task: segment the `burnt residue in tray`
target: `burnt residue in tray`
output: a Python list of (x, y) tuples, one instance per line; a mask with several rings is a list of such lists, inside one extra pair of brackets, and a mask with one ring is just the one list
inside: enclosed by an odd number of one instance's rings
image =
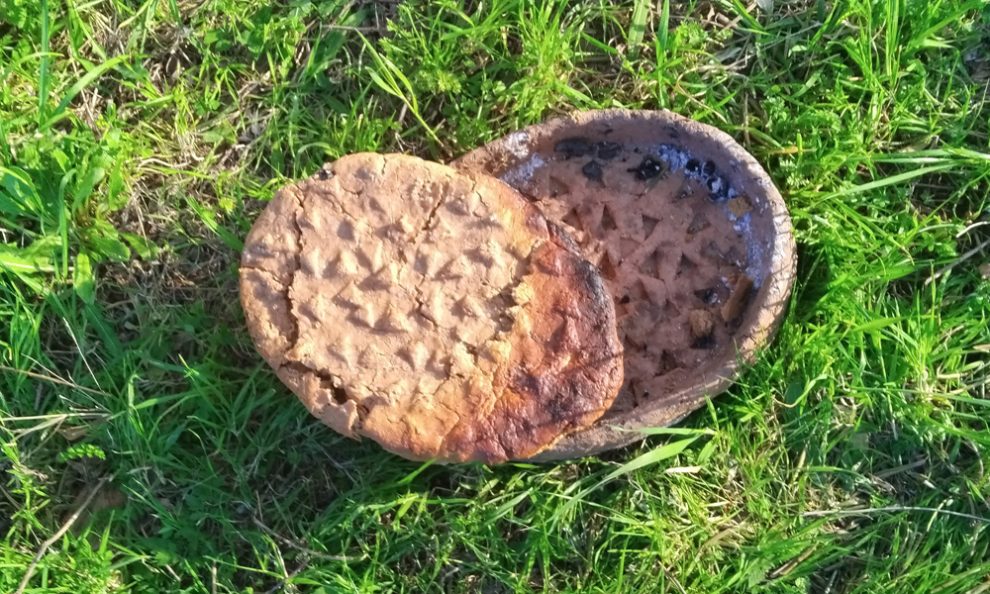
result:
[(717, 289), (713, 287), (705, 289), (694, 291), (695, 296), (705, 304), (708, 305), (713, 305), (719, 302), (719, 297)]
[(567, 159), (586, 156), (592, 156), (602, 160), (610, 160), (619, 155), (623, 148), (620, 143), (608, 141), (599, 141), (595, 142), (585, 137), (570, 137), (561, 140), (555, 144), (554, 151)]
[(610, 160), (618, 156), (622, 149), (622, 145), (616, 142), (602, 141), (595, 144), (594, 147), (597, 157), (603, 160)]
[(566, 159), (588, 155), (593, 151), (592, 143), (589, 139), (581, 137), (572, 137), (563, 139), (557, 143), (554, 147), (555, 152), (559, 153)]
[[(623, 163), (631, 155), (642, 155), (638, 164), (627, 169), (637, 180), (651, 184), (666, 177), (668, 172), (682, 170), (687, 177), (699, 182), (701, 191), (711, 202), (720, 204), (730, 201), (737, 195), (714, 161), (709, 159), (700, 159), (678, 145), (662, 144), (651, 147), (628, 145), (613, 141), (581, 136), (574, 136), (559, 140), (554, 146), (554, 151), (565, 160), (581, 157), (592, 158), (582, 166), (581, 173), (589, 180), (604, 184), (604, 162), (621, 157)], [(690, 198), (690, 192), (682, 191), (677, 198)], [(622, 154), (627, 150), (631, 154)]]
[(592, 159), (581, 168), (582, 174), (591, 181), (600, 182), (602, 181), (603, 170), (601, 165), (597, 160)]
[(715, 202), (719, 203), (727, 201), (730, 198), (729, 193), (729, 186), (723, 178), (719, 176), (710, 176), (706, 181), (706, 185), (709, 191), (709, 199)]
[(647, 155), (640, 163), (637, 167), (626, 170), (635, 174), (636, 179), (644, 181), (652, 179), (662, 175), (666, 170), (665, 164), (661, 161)]

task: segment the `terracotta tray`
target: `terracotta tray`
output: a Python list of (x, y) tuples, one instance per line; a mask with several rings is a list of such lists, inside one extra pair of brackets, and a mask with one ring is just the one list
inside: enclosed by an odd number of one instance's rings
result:
[(795, 273), (795, 249), (790, 220), (780, 193), (756, 160), (724, 132), (665, 111), (604, 110), (577, 113), (517, 131), (466, 154), (451, 164), (461, 169), (484, 172), (502, 179), (539, 205), (546, 215), (569, 229), (587, 258), (598, 265), (615, 299), (620, 335), (623, 339), (626, 382), (610, 411), (592, 427), (566, 436), (534, 459), (553, 460), (594, 454), (643, 439), (643, 428), (671, 425), (726, 389), (774, 334), (789, 296)]

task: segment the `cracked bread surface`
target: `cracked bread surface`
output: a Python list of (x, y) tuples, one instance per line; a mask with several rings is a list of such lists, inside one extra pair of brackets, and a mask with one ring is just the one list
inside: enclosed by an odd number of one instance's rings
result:
[(563, 435), (590, 425), (608, 409), (622, 382), (622, 361), (612, 300), (595, 268), (579, 256), (573, 243), (512, 189), (487, 176), (462, 174), (445, 166), (403, 155), (356, 154), (335, 161), (311, 179), (281, 189), (256, 222), (245, 243), (240, 272), (241, 298), (251, 334), (261, 355), (315, 416), (344, 435), (370, 437), (387, 449), (413, 459), (498, 462), (533, 456)]

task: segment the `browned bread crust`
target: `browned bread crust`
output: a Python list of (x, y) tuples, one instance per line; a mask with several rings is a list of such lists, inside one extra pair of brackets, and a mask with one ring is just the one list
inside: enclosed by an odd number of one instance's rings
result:
[(588, 426), (609, 408), (622, 382), (621, 352), (612, 301), (596, 269), (577, 254), (572, 243), (516, 192), (489, 176), (461, 174), (445, 166), (402, 155), (357, 154), (340, 159), (309, 180), (281, 189), (255, 224), (246, 241), (241, 266), (241, 298), (250, 331), (261, 355), (315, 416), (344, 435), (370, 437), (392, 451), (414, 459), (497, 462), (532, 456), (569, 432)]

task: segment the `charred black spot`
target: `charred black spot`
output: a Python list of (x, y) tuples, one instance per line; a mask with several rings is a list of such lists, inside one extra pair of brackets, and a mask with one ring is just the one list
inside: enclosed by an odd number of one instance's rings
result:
[(581, 137), (573, 137), (561, 140), (554, 147), (555, 152), (563, 154), (566, 159), (583, 156), (591, 153), (593, 149), (592, 144), (588, 139)]
[(704, 175), (709, 176), (714, 175), (716, 171), (716, 167), (713, 161), (709, 160), (704, 163), (703, 170)]
[(628, 172), (633, 172), (637, 180), (644, 181), (657, 177), (664, 173), (665, 167), (662, 162), (652, 157), (646, 156), (637, 167), (633, 168), (627, 169)]
[(600, 163), (593, 159), (584, 165), (581, 170), (583, 175), (592, 181), (601, 182), (602, 180), (603, 171)]
[(619, 143), (607, 141), (602, 141), (597, 143), (594, 146), (598, 158), (605, 160), (609, 160), (615, 158), (623, 148)]
[(512, 388), (516, 391), (520, 393), (535, 395), (540, 394), (540, 382), (538, 376), (526, 371), (520, 370), (513, 375)]
[(695, 296), (707, 305), (711, 305), (715, 304), (718, 300), (718, 291), (714, 288), (706, 288), (708, 289), (699, 290), (694, 292)]
[(317, 173), (318, 179), (322, 181), (326, 181), (333, 178), (333, 172), (325, 168), (321, 168)]
[(701, 163), (696, 159), (692, 158), (687, 161), (685, 166), (685, 170), (690, 174), (698, 175), (701, 171)]
[(719, 203), (728, 200), (728, 185), (723, 178), (718, 175), (707, 180), (706, 185), (709, 191), (709, 199), (713, 202)]
[(620, 304), (626, 304), (630, 303), (631, 299), (629, 295), (625, 295), (619, 299)]

